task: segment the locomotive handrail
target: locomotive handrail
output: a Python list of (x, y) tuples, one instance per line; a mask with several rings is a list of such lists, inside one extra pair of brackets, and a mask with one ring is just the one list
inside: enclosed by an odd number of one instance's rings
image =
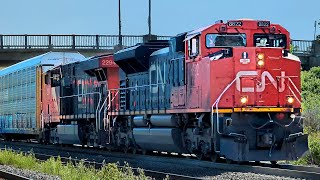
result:
[[(119, 91), (117, 91), (112, 99), (110, 100), (108, 106), (107, 104), (107, 108), (104, 109), (104, 115), (107, 111), (108, 110), (112, 107), (111, 106), (110, 104), (112, 103), (119, 93)], [(111, 94), (109, 91), (110, 95), (109, 96), (111, 96)], [(109, 98), (110, 98), (111, 97), (109, 97)], [(105, 118), (105, 117), (104, 116), (104, 118)]]
[(122, 88), (113, 89), (109, 89), (109, 91), (124, 90), (137, 89), (137, 88), (148, 87), (158, 85), (165, 85), (165, 83), (159, 83), (157, 84), (151, 84), (139, 86), (130, 87)]
[(301, 95), (301, 93), (293, 82), (291, 78), (298, 78), (298, 76), (277, 76), (277, 78), (288, 78), (288, 79), (290, 82), (294, 87), (297, 92)]
[[(120, 91), (118, 90), (112, 99), (110, 99), (111, 97), (111, 90), (108, 90), (108, 95), (105, 100), (99, 111), (99, 118), (100, 120), (100, 115), (102, 110), (105, 105), (105, 103), (106, 103), (108, 99), (109, 101), (107, 106), (104, 110), (104, 115), (103, 119), (104, 125), (103, 123), (104, 129), (105, 131), (106, 129), (105, 125), (107, 124), (108, 134), (108, 140), (109, 140), (108, 144), (112, 143), (111, 142), (111, 138), (110, 123), (109, 119), (107, 118), (108, 114), (107, 116), (107, 109), (108, 111), (111, 107), (111, 104), (117, 96), (118, 95)], [(107, 123), (105, 122), (106, 120), (107, 122)]]
[(299, 103), (300, 105), (301, 103), (301, 102), (297, 97), (293, 91), (290, 86), (289, 87), (288, 85), (289, 89)]
[[(101, 116), (100, 115), (103, 108), (104, 107), (109, 96), (109, 92), (108, 94), (101, 106), (102, 107), (98, 107), (100, 108), (99, 111), (97, 115), (99, 120), (100, 120)], [(108, 89), (107, 93), (109, 91)], [(99, 127), (100, 127), (100, 126), (99, 125)]]
[[(214, 132), (213, 125), (213, 120), (214, 122), (213, 116), (214, 112), (213, 109), (215, 105), (216, 107), (216, 117), (217, 115), (216, 121), (217, 133), (221, 135), (222, 133), (220, 132), (219, 125), (219, 116), (218, 112), (219, 110), (218, 105), (220, 101), (220, 100), (225, 92), (229, 89), (236, 80), (241, 77), (241, 75), (236, 77), (235, 78), (230, 84), (227, 85), (227, 86), (222, 92), (214, 103), (212, 104), (211, 109), (211, 135), (213, 138), (213, 130)], [(301, 95), (301, 93), (291, 79), (291, 77), (296, 77), (294, 76), (286, 76), (282, 77), (278, 76), (281, 78), (288, 78), (289, 81), (293, 86), (297, 92)], [(296, 95), (289, 86), (288, 86), (290, 90), (300, 104), (301, 104), (301, 100), (300, 102)], [(237, 134), (237, 133), (230, 133), (229, 135), (233, 134)], [(238, 135), (242, 135), (240, 134), (238, 134)]]
[(109, 104), (107, 104), (107, 108), (104, 109), (104, 120), (106, 117), (105, 118), (107, 110), (109, 110), (111, 107), (111, 101), (112, 103), (117, 95), (118, 95), (119, 91), (117, 91), (117, 92), (113, 98), (111, 100), (110, 99), (111, 95), (111, 90), (107, 90), (107, 92), (108, 94), (103, 103), (101, 106), (100, 110), (99, 108), (99, 114), (98, 112), (99, 120), (101, 116), (100, 115), (103, 108), (106, 104), (107, 100), (110, 100), (110, 101)]
[[(111, 107), (111, 104), (118, 95), (120, 91), (121, 90), (125, 90), (136, 89), (145, 87), (149, 87), (161, 85), (165, 85), (165, 83), (159, 83), (155, 84), (151, 84), (139, 86), (129, 87), (123, 88), (111, 89), (107, 90), (108, 94), (108, 95), (105, 99), (99, 110), (99, 111), (98, 115), (100, 120), (100, 115), (103, 108), (106, 104), (109, 99), (109, 104), (107, 106), (104, 110), (104, 118), (103, 116), (104, 124), (105, 127), (105, 119), (107, 119), (107, 109), (108, 111)], [(111, 140), (110, 138), (111, 136), (110, 134), (111, 132), (109, 128), (110, 128), (110, 122), (107, 122), (107, 127), (109, 131), (108, 130), (109, 136), (109, 144)], [(111, 91), (116, 91), (115, 95), (110, 100), (111, 96)]]
[[(160, 85), (165, 85), (165, 83), (159, 83), (157, 84), (151, 84), (139, 86), (129, 87), (124, 88), (110, 89), (106, 91), (114, 91), (127, 90), (140, 88), (153, 86)], [(107, 98), (106, 98), (102, 106), (104, 106), (106, 102)], [(102, 107), (101, 106), (101, 110), (100, 112), (102, 111)], [(112, 101), (113, 101), (115, 97), (114, 97)], [(118, 93), (117, 91), (116, 96)]]
[(101, 102), (102, 96), (100, 92), (94, 92), (92, 93), (87, 93), (74, 95), (66, 96), (59, 97), (59, 99), (69, 98), (72, 97), (76, 97), (88, 95), (97, 94), (99, 95), (99, 99), (98, 104), (96, 110), (96, 129), (98, 133), (99, 128), (98, 124), (99, 122), (97, 114), (98, 116), (98, 109), (100, 108), (100, 104)]
[[(220, 100), (225, 92), (231, 87), (234, 82), (236, 82), (237, 79), (241, 77), (241, 75), (237, 76), (236, 76), (233, 81), (229, 84), (227, 86), (222, 92), (217, 99), (212, 105), (211, 108), (211, 135), (213, 138), (213, 130), (214, 132), (213, 125), (213, 112), (214, 114), (213, 109), (216, 104), (216, 113), (217, 117), (216, 121), (217, 120), (216, 124), (217, 128), (216, 127), (218, 134), (222, 135), (221, 134), (223, 133), (220, 132), (219, 125), (218, 109), (218, 105), (220, 101)], [(237, 134), (236, 132), (235, 134)]]

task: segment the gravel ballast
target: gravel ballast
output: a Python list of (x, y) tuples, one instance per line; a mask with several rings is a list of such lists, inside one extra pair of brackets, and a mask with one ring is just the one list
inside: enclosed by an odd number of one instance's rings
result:
[(57, 176), (54, 176), (38, 172), (24, 169), (21, 169), (6, 165), (0, 165), (0, 169), (3, 171), (5, 171), (14, 174), (25, 177), (35, 180), (60, 180), (61, 178)]

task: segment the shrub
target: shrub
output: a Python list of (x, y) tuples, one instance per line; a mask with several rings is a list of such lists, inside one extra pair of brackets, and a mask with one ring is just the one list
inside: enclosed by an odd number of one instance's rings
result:
[(294, 163), (294, 164), (307, 165), (320, 165), (320, 132), (314, 132), (309, 134), (309, 151), (306, 155), (295, 162)]
[(302, 96), (303, 104), (302, 104), (304, 112), (303, 113), (304, 118), (305, 116), (304, 123), (307, 129), (308, 128), (309, 132), (316, 132), (320, 130), (320, 77), (320, 67), (314, 67), (307, 71), (303, 71), (302, 74)]
[(302, 98), (303, 102), (302, 107), (303, 107), (304, 125), (305, 132), (309, 134), (309, 140), (308, 138), (309, 148), (309, 153), (305, 156), (299, 159), (299, 160), (293, 163), (297, 164), (301, 164), (305, 165), (309, 164), (320, 165), (320, 67), (314, 67), (307, 71), (302, 71)]

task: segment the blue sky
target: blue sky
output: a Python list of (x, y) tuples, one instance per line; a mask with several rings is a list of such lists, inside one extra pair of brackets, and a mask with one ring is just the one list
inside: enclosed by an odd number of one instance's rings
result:
[[(174, 35), (186, 31), (211, 24), (220, 19), (224, 20), (244, 18), (261, 19), (271, 20), (274, 23), (279, 23), (289, 30), (292, 39), (313, 39), (314, 27), (314, 21), (320, 19), (320, 0), (269, 0), (265, 1), (249, 0), (231, 0), (227, 1), (209, 0), (152, 0), (152, 30), (153, 34), (164, 35)], [(0, 34), (118, 34), (118, 18), (117, 14), (118, 6), (118, 0), (1, 0), (0, 23)], [(148, 31), (147, 21), (148, 11), (148, 0), (121, 0), (122, 4), (122, 18), (123, 34), (146, 34)], [(318, 31), (320, 35), (320, 27)]]

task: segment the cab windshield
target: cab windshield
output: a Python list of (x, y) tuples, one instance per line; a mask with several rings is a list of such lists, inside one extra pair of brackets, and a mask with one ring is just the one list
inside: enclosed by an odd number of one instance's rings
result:
[(206, 46), (207, 48), (218, 47), (229, 47), (242, 46), (246, 46), (246, 34), (207, 34), (206, 37)]
[(280, 47), (285, 48), (287, 47), (286, 42), (286, 35), (282, 34), (254, 34), (254, 42), (256, 47)]

